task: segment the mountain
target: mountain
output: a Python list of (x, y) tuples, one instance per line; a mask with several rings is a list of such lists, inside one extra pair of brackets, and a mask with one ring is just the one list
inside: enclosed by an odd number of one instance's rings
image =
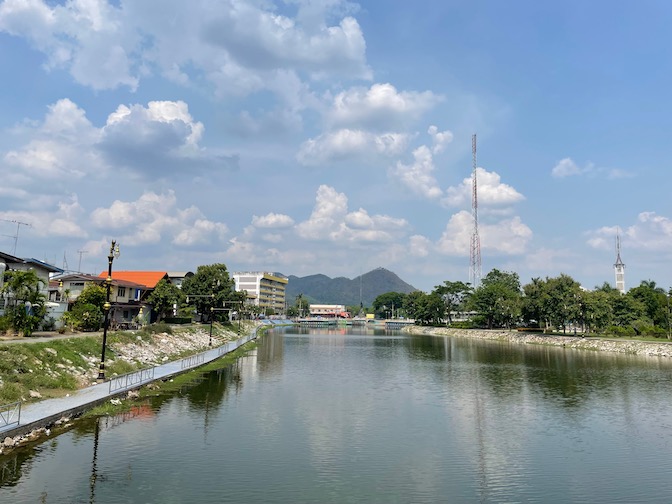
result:
[(322, 274), (318, 274), (302, 277), (290, 275), (286, 291), (286, 297), (288, 304), (292, 305), (299, 294), (303, 294), (311, 303), (322, 304), (343, 304), (347, 306), (360, 305), (360, 287), (361, 289), (361, 301), (365, 307), (370, 306), (378, 295), (389, 292), (411, 293), (417, 289), (400, 279), (395, 273), (383, 268), (378, 268), (353, 279), (343, 277), (331, 278)]

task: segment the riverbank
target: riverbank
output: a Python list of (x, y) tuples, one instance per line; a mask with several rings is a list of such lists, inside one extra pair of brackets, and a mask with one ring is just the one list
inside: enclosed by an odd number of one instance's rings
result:
[(539, 333), (526, 333), (515, 331), (499, 330), (460, 329), (441, 327), (407, 326), (402, 330), (411, 334), (422, 335), (448, 336), (497, 341), (515, 344), (524, 344), (554, 346), (583, 350), (612, 352), (653, 357), (672, 357), (672, 344), (665, 342), (646, 342), (642, 341), (603, 339), (591, 337), (585, 338), (570, 336), (547, 335)]
[[(200, 328), (185, 329), (155, 334), (145, 339), (141, 337), (132, 343), (115, 345), (116, 360), (133, 364), (133, 368), (142, 363), (141, 368), (145, 370), (144, 374), (132, 373), (138, 377), (138, 381), (128, 380), (118, 383), (113, 388), (111, 382), (98, 383), (94, 382), (89, 386), (79, 387), (75, 392), (45, 400), (38, 400), (39, 392), (31, 391), (30, 397), (32, 401), (22, 406), (18, 424), (1, 430), (4, 439), (0, 445), (0, 456), (19, 447), (38, 442), (51, 435), (53, 429), (60, 432), (71, 427), (73, 420), (92, 408), (109, 401), (113, 405), (120, 405), (124, 398), (134, 400), (140, 397), (136, 389), (160, 380), (165, 380), (221, 358), (257, 337), (257, 323), (251, 323), (248, 334), (241, 337), (238, 333), (225, 329), (213, 337), (213, 346), (210, 346), (210, 334)], [(42, 343), (38, 345), (27, 345), (33, 349), (42, 347), (49, 353), (57, 352), (52, 345)], [(79, 383), (86, 382), (81, 379), (81, 370), (73, 369), (63, 370), (67, 374), (73, 374), (80, 378)], [(169, 356), (182, 355), (180, 360), (171, 360)], [(85, 373), (92, 374), (97, 371), (94, 366)], [(113, 383), (115, 379), (113, 373), (110, 377)]]

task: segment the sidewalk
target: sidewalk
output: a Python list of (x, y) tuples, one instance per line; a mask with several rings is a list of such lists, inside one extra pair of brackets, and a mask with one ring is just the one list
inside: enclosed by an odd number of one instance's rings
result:
[(78, 390), (65, 397), (51, 399), (23, 405), (14, 413), (6, 411), (0, 412), (6, 419), (0, 427), (0, 436), (4, 438), (27, 434), (36, 429), (50, 426), (62, 418), (77, 416), (96, 405), (148, 383), (175, 375), (211, 362), (226, 354), (231, 352), (257, 337), (257, 328), (246, 336), (200, 353), (175, 361), (118, 377), (114, 377), (102, 383)]

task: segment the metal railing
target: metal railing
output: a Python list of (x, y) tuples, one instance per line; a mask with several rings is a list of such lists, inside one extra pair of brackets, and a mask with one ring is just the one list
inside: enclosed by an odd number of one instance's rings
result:
[(205, 353), (195, 355), (182, 359), (181, 364), (181, 368), (184, 369), (194, 367), (201, 364), (205, 363)]
[(109, 392), (112, 393), (120, 390), (124, 390), (152, 380), (154, 379), (154, 373), (155, 369), (153, 366), (152, 368), (144, 369), (116, 377), (112, 378), (109, 382)]
[(10, 426), (15, 424), (18, 425), (20, 421), (21, 405), (21, 401), (4, 405), (0, 405), (0, 429), (3, 429), (5, 427)]

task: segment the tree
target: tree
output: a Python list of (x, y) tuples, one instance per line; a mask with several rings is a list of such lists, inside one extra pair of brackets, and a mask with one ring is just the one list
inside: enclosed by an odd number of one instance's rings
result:
[(157, 320), (161, 321), (167, 313), (172, 312), (173, 306), (179, 302), (183, 296), (179, 288), (170, 282), (162, 278), (156, 285), (154, 289), (147, 299), (157, 314)]
[(226, 266), (220, 263), (215, 264), (198, 266), (196, 273), (192, 276), (185, 279), (182, 285), (182, 291), (188, 299), (188, 304), (195, 306), (197, 313), (204, 315), (209, 319), (212, 315), (210, 308), (224, 308), (226, 302), (240, 302), (240, 297), (236, 295), (234, 288), (234, 282), (229, 276)]
[(459, 281), (454, 282), (444, 281), (444, 284), (435, 287), (433, 292), (437, 294), (444, 302), (446, 309), (445, 313), (448, 319), (448, 323), (452, 325), (452, 317), (453, 313), (463, 310), (465, 304), (472, 292), (472, 289), (470, 284)]
[(8, 299), (8, 306), (5, 311), (11, 327), (17, 332), (27, 336), (33, 333), (43, 321), (46, 315), (46, 309), (45, 304), (46, 296), (40, 292), (42, 282), (34, 271), (9, 270), (5, 274), (5, 280), (1, 291)]
[(425, 325), (441, 325), (444, 321), (446, 309), (443, 299), (436, 293), (427, 294), (421, 293), (422, 295), (415, 298), (415, 311), (414, 316), (416, 324)]
[(493, 268), (483, 279), (482, 283), (473, 293), (470, 298), (469, 305), (482, 316), (488, 329), (495, 327), (510, 327), (519, 319), (521, 310), (521, 289), (518, 274), (511, 272), (503, 272)]
[(302, 318), (310, 315), (310, 303), (302, 293), (299, 293), (296, 297), (294, 311), (298, 317)]
[(75, 301), (75, 305), (80, 304), (90, 304), (95, 306), (102, 310), (106, 300), (106, 288), (101, 285), (90, 283), (85, 286), (85, 287)]
[(543, 302), (546, 286), (546, 282), (540, 278), (532, 278), (532, 282), (523, 286), (524, 296), (522, 300), (521, 314), (523, 320), (526, 325), (530, 325), (534, 324), (538, 327), (546, 327), (547, 319), (544, 309)]
[(649, 280), (647, 281), (642, 281), (640, 285), (629, 290), (626, 295), (632, 297), (643, 304), (645, 310), (646, 316), (650, 319), (650, 323), (662, 327), (667, 327), (667, 296), (663, 288), (657, 287), (655, 281)]
[(567, 324), (571, 323), (575, 324), (581, 322), (580, 298), (580, 284), (567, 274), (561, 274), (559, 277), (547, 279), (542, 303), (544, 312), (547, 316), (550, 323), (556, 327), (561, 327), (565, 333)]
[(102, 324), (104, 319), (104, 315), (100, 307), (94, 305), (96, 304), (79, 302), (79, 298), (71, 310), (63, 314), (62, 319), (63, 323), (74, 330), (95, 331), (99, 329)]
[(381, 318), (386, 318), (388, 314), (393, 317), (395, 310), (403, 307), (404, 301), (406, 294), (398, 292), (387, 292), (376, 297), (372, 305), (377, 316)]

